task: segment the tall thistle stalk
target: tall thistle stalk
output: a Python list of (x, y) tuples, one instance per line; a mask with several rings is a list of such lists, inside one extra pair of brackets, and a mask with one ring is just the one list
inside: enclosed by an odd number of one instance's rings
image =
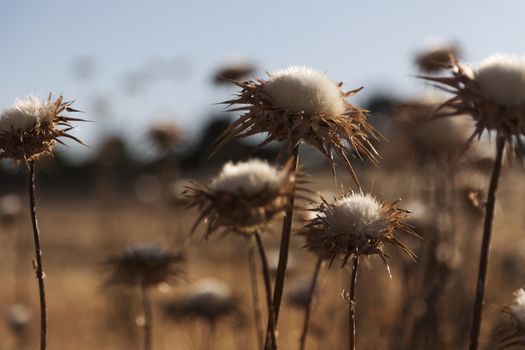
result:
[(42, 253), (36, 210), (35, 187), (35, 163), (38, 158), (44, 155), (51, 154), (56, 143), (63, 143), (60, 138), (68, 138), (82, 144), (80, 140), (67, 133), (73, 129), (71, 121), (83, 121), (80, 119), (72, 118), (67, 115), (68, 112), (78, 112), (71, 107), (71, 102), (64, 102), (62, 96), (53, 100), (50, 94), (47, 99), (43, 100), (32, 96), (21, 100), (17, 100), (13, 106), (3, 111), (0, 115), (0, 159), (10, 159), (19, 164), (27, 164), (29, 171), (28, 189), (35, 251), (34, 266), (39, 288), (40, 312), (41, 319), (40, 350), (46, 349), (47, 343), (47, 316), (46, 299)]
[(356, 320), (356, 313), (355, 309), (356, 305), (356, 292), (358, 272), (359, 262), (359, 255), (354, 255), (352, 259), (352, 273), (350, 281), (350, 288), (347, 301), (349, 304), (349, 335), (350, 333), (349, 348), (351, 350), (356, 350), (356, 339), (357, 335)]
[(46, 349), (47, 341), (47, 310), (46, 301), (45, 284), (44, 280), (45, 276), (43, 265), (42, 250), (40, 240), (40, 235), (37, 218), (36, 210), (35, 187), (35, 161), (31, 159), (28, 163), (29, 169), (29, 186), (28, 188), (30, 204), (30, 211), (32, 224), (35, 253), (35, 264), (34, 262), (35, 273), (37, 278), (39, 291), (40, 313), (40, 349), (42, 350)]
[(435, 114), (435, 118), (470, 114), (475, 122), (475, 129), (468, 143), (486, 131), (496, 132), (497, 144), (496, 157), (487, 199), (480, 259), (470, 339), (470, 350), (478, 349), (484, 295), (486, 284), (490, 250), (490, 244), (497, 188), (502, 166), (504, 149), (507, 148), (510, 159), (522, 156), (523, 142), (522, 138), (525, 133), (525, 80), (521, 78), (525, 75), (525, 57), (498, 55), (493, 55), (472, 68), (459, 63), (452, 57), (449, 66), (452, 76), (441, 76), (437, 77), (427, 76), (422, 77), (453, 96), (439, 107)]
[(144, 316), (144, 350), (152, 350), (152, 341), (153, 337), (152, 333), (153, 327), (153, 320), (152, 307), (148, 289), (146, 285), (142, 284), (140, 288), (141, 294), (141, 299), (143, 308)]
[(476, 295), (475, 299), (469, 349), (474, 350), (478, 349), (478, 342), (482, 317), (485, 290), (487, 281), (487, 273), (490, 256), (490, 252), (492, 229), (497, 190), (503, 161), (503, 157), (505, 145), (505, 138), (498, 136), (497, 140), (496, 155), (494, 166), (488, 192), (483, 230), (483, 234), (478, 273)]
[[(295, 195), (295, 185), (290, 194), (290, 205), (286, 212), (282, 227), (280, 248), (275, 285), (273, 295), (273, 307), (275, 314), (275, 324), (278, 321), (279, 313), (283, 292), (288, 260), (290, 240), (293, 220), (293, 210)], [(293, 149), (292, 156), (292, 165), (291, 172), (297, 172), (299, 160), (298, 153), (299, 147), (298, 145)]]
[(248, 248), (248, 258), (249, 274), (253, 308), (255, 327), (256, 325), (257, 343), (258, 347), (261, 347), (263, 345), (264, 337), (264, 331), (262, 319), (261, 308), (258, 289), (256, 268), (255, 251), (254, 243), (250, 241)]

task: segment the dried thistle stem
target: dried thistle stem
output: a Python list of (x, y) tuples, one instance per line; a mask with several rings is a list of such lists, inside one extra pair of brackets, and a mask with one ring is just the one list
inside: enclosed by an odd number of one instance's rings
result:
[[(273, 299), (273, 307), (275, 311), (275, 324), (277, 325), (279, 313), (283, 292), (286, 272), (289, 252), (289, 247), (293, 217), (293, 212), (295, 192), (295, 185), (290, 194), (289, 207), (287, 210), (283, 223), (279, 256)], [(295, 173), (298, 167), (299, 160), (298, 155), (299, 145), (296, 145), (292, 152), (292, 165), (291, 172)]]
[(317, 282), (318, 276), (323, 260), (321, 256), (319, 256), (316, 263), (313, 275), (311, 280), (310, 287), (308, 292), (308, 296), (307, 303), (305, 307), (305, 312), (302, 331), (300, 339), (300, 350), (304, 350), (306, 345), (307, 336), (310, 317), (311, 311), (311, 306)]
[(505, 138), (501, 135), (497, 135), (497, 144), (496, 157), (495, 161), (487, 198), (486, 209), (481, 250), (475, 302), (474, 307), (469, 350), (477, 350), (481, 324), (484, 298), (487, 276), (487, 272), (490, 254), (490, 248), (492, 228), (497, 190), (502, 166), (505, 143)]
[(356, 298), (356, 289), (358, 272), (359, 262), (359, 257), (356, 255), (353, 256), (352, 272), (350, 284), (350, 288), (348, 301), (349, 305), (349, 337), (350, 335), (349, 348), (351, 350), (356, 350), (356, 337), (357, 333), (356, 328), (356, 314), (355, 310), (356, 304), (355, 300)]
[(47, 312), (45, 290), (45, 285), (44, 281), (45, 275), (43, 268), (43, 262), (40, 241), (40, 235), (36, 212), (35, 187), (35, 164), (34, 160), (28, 161), (29, 171), (29, 191), (30, 209), (32, 222), (35, 253), (35, 271), (38, 282), (39, 289), (40, 309), (40, 314), (41, 318), (40, 323), (41, 328), (40, 341), (40, 349), (45, 350), (47, 343)]
[(144, 318), (144, 350), (152, 350), (152, 333), (153, 319), (151, 301), (149, 295), (147, 286), (143, 284), (141, 286), (141, 298), (143, 306)]
[(256, 241), (261, 260), (261, 264), (265, 288), (267, 302), (268, 314), (268, 330), (266, 339), (266, 343), (264, 349), (268, 350), (269, 349), (273, 350), (277, 349), (276, 335), (275, 328), (275, 315), (272, 300), (271, 282), (267, 259), (264, 247), (259, 232), (255, 232), (254, 234)]
[(258, 348), (263, 345), (264, 337), (264, 331), (262, 319), (262, 315), (257, 282), (255, 249), (254, 245), (251, 240), (248, 245), (248, 260), (251, 290), (255, 324), (257, 333), (257, 340)]

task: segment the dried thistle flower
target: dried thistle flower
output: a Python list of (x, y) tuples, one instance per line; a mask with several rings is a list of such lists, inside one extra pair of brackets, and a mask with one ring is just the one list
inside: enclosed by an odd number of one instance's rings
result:
[(190, 202), (189, 207), (197, 207), (201, 213), (195, 224), (193, 230), (205, 218), (208, 222), (206, 237), (221, 227), (227, 228), (242, 233), (250, 233), (270, 222), (272, 218), (286, 210), (290, 205), (289, 197), (296, 181), (296, 173), (290, 171), (291, 166), (290, 162), (283, 169), (277, 169), (263, 160), (253, 159), (248, 161), (235, 164), (231, 162), (226, 163), (219, 174), (211, 182), (207, 187), (196, 182), (186, 188), (185, 195)]
[(389, 243), (399, 248), (410, 258), (415, 261), (417, 257), (409, 248), (396, 237), (396, 231), (403, 231), (412, 235), (419, 237), (404, 221), (408, 215), (408, 211), (397, 207), (398, 201), (390, 203), (381, 203), (369, 194), (362, 194), (350, 192), (338, 198), (331, 204), (321, 197), (322, 203), (314, 210), (317, 214), (310, 222), (301, 229), (300, 234), (306, 235), (308, 248), (326, 260), (332, 262), (339, 257), (343, 259), (343, 266), (347, 263), (350, 256), (371, 255), (379, 255), (388, 267), (384, 250), (385, 243)]
[(496, 131), (500, 137), (504, 138), (511, 151), (511, 155), (520, 154), (520, 147), (523, 148), (521, 136), (525, 135), (525, 57), (510, 56), (497, 54), (486, 59), (477, 66), (472, 68), (461, 64), (454, 60), (449, 67), (453, 76), (443, 77), (424, 76), (423, 79), (435, 83), (437, 87), (452, 94), (452, 98), (443, 103), (436, 111), (435, 117), (456, 116), (462, 114), (470, 114), (476, 123), (474, 131), (469, 141), (481, 136), (484, 131)]
[(496, 323), (494, 324), (487, 349), (496, 350), (501, 350), (515, 347), (520, 348), (525, 346), (525, 290), (521, 288), (514, 292), (514, 300), (507, 306), (503, 307)]
[(171, 123), (159, 123), (152, 126), (147, 133), (147, 137), (155, 149), (160, 152), (166, 153), (174, 151), (180, 144), (182, 140), (182, 133), (180, 129), (175, 125)]
[(341, 89), (342, 83), (337, 83), (329, 79), (326, 74), (305, 66), (293, 66), (268, 74), (268, 80), (261, 79), (235, 83), (242, 89), (237, 98), (224, 102), (235, 107), (231, 111), (243, 111), (242, 115), (222, 134), (217, 143), (218, 148), (233, 140), (259, 133), (267, 133), (267, 138), (258, 146), (260, 147), (274, 140), (285, 142), (280, 153), (281, 158), (288, 157), (297, 144), (303, 141), (312, 145), (328, 158), (335, 170), (334, 152), (339, 158), (357, 183), (358, 181), (347, 155), (349, 151), (354, 151), (359, 158), (368, 158), (375, 163), (379, 156), (369, 140), (380, 137), (372, 126), (368, 124), (366, 111), (347, 102), (346, 98), (357, 93), (361, 88), (346, 92)]
[(0, 115), (0, 159), (5, 158), (13, 159), (18, 162), (25, 162), (35, 159), (44, 154), (51, 154), (54, 146), (57, 142), (62, 144), (61, 137), (69, 138), (81, 144), (83, 144), (79, 139), (67, 133), (73, 129), (71, 121), (82, 121), (84, 120), (69, 117), (66, 112), (79, 112), (71, 107), (72, 102), (64, 102), (61, 95), (53, 101), (51, 95), (46, 100), (42, 100), (32, 96), (22, 100), (17, 100), (13, 106), (3, 111)]
[(423, 50), (416, 54), (415, 61), (420, 71), (432, 73), (442, 71), (447, 65), (451, 64), (451, 56), (455, 57), (459, 57), (460, 53), (460, 49), (456, 43), (444, 42), (433, 42)]
[(111, 273), (105, 284), (110, 285), (118, 285), (128, 287), (138, 286), (141, 287), (150, 287), (155, 286), (161, 283), (171, 283), (182, 275), (183, 271), (180, 265), (185, 259), (182, 253), (173, 253), (151, 244), (142, 244), (130, 247), (120, 253), (109, 258), (105, 263), (110, 267)]
[(223, 282), (212, 279), (202, 279), (195, 284), (191, 289), (189, 293), (171, 301), (166, 303), (163, 308), (165, 316), (171, 319), (176, 320), (202, 319), (213, 325), (219, 320), (230, 317), (238, 317), (242, 318), (242, 313), (239, 306), (239, 300), (233, 296), (230, 287)]

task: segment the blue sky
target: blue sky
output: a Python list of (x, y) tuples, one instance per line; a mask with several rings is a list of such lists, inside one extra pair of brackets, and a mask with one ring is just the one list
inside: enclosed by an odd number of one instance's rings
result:
[[(8, 106), (17, 98), (31, 93), (45, 97), (49, 92), (63, 93), (66, 99), (76, 99), (76, 106), (97, 122), (80, 126), (76, 134), (95, 147), (101, 136), (111, 132), (125, 134), (138, 146), (147, 144), (141, 135), (153, 120), (172, 118), (184, 128), (190, 142), (211, 112), (219, 110), (214, 104), (231, 96), (235, 90), (213, 86), (210, 78), (217, 67), (232, 57), (246, 57), (268, 71), (294, 64), (304, 64), (326, 71), (334, 80), (344, 80), (347, 88), (366, 86), (357, 102), (379, 91), (402, 96), (417, 95), (424, 86), (414, 78), (413, 55), (431, 37), (456, 40), (462, 45), (467, 60), (475, 62), (495, 52), (525, 54), (525, 41), (520, 39), (525, 30), (525, 2), (519, 0), (475, 1), (442, 0), (438, 1), (405, 0), (391, 1), (239, 1), (147, 1), (115, 0), (67, 1), (49, 0), (43, 1), (5, 0), (0, 3), (0, 40), (2, 47), (0, 58), (0, 106)], [(88, 79), (79, 79), (75, 73), (75, 63), (82, 57), (92, 63), (93, 73)], [(134, 77), (146, 79), (145, 87), (132, 93), (124, 89), (124, 81)], [(97, 112), (96, 101), (105, 102), (107, 112)], [(91, 151), (84, 149), (79, 156), (88, 155)]]

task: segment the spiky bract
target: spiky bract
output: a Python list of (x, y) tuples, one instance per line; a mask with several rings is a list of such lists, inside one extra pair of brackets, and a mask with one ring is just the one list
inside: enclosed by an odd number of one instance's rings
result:
[(79, 112), (71, 107), (72, 102), (64, 102), (62, 95), (53, 100), (50, 94), (47, 100), (42, 100), (35, 97), (31, 96), (24, 100), (17, 100), (13, 106), (3, 111), (0, 117), (0, 159), (5, 158), (11, 159), (18, 162), (26, 162), (37, 158), (44, 154), (51, 154), (54, 146), (57, 142), (62, 144), (61, 137), (69, 138), (79, 143), (83, 144), (79, 139), (67, 133), (73, 129), (71, 121), (83, 121), (82, 119), (72, 118), (65, 113), (72, 112)]
[(240, 233), (251, 233), (269, 223), (272, 218), (286, 210), (290, 205), (290, 197), (296, 181), (297, 172), (291, 172), (291, 161), (284, 168), (278, 169), (261, 160), (250, 160), (236, 164), (230, 163), (225, 164), (220, 174), (207, 186), (202, 185), (196, 182), (186, 188), (185, 195), (190, 203), (189, 207), (197, 207), (201, 214), (195, 224), (194, 228), (205, 218), (208, 223), (206, 238), (221, 227)]
[(281, 158), (288, 157), (296, 145), (303, 141), (313, 145), (331, 161), (333, 171), (335, 171), (334, 152), (358, 184), (357, 178), (347, 155), (352, 152), (361, 159), (367, 158), (376, 163), (379, 157), (370, 139), (378, 139), (379, 135), (367, 121), (367, 111), (347, 103), (346, 98), (357, 93), (361, 88), (346, 92), (341, 89), (342, 83), (337, 83), (331, 80), (323, 73), (307, 67), (293, 66), (269, 75), (267, 80), (260, 79), (243, 82), (234, 82), (242, 89), (237, 97), (224, 103), (235, 107), (230, 110), (244, 112), (221, 136), (217, 142), (218, 149), (232, 140), (260, 133), (266, 133), (268, 137), (258, 146), (260, 147), (274, 140), (284, 142), (280, 154)]
[(423, 76), (422, 78), (432, 83), (439, 88), (454, 95), (438, 107), (435, 112), (434, 117), (446, 117), (464, 114), (470, 114), (475, 122), (475, 129), (470, 139), (469, 144), (475, 137), (479, 138), (484, 131), (496, 131), (499, 137), (503, 137), (508, 148), (510, 156), (521, 155), (524, 148), (522, 137), (525, 135), (525, 58), (500, 55), (494, 55), (473, 68), (461, 64), (455, 60), (447, 67), (452, 76), (442, 77)]
[(370, 195), (359, 194), (350, 192), (335, 199), (334, 203), (329, 203), (323, 198), (318, 207), (313, 210), (317, 215), (299, 231), (301, 235), (306, 235), (308, 248), (326, 260), (332, 262), (337, 258), (342, 258), (344, 266), (351, 255), (379, 255), (386, 264), (384, 248), (385, 243), (389, 243), (399, 248), (409, 257), (415, 261), (415, 254), (395, 236), (398, 230), (420, 237), (404, 221), (407, 217), (409, 212), (396, 206), (399, 201), (388, 203), (380, 203)]

